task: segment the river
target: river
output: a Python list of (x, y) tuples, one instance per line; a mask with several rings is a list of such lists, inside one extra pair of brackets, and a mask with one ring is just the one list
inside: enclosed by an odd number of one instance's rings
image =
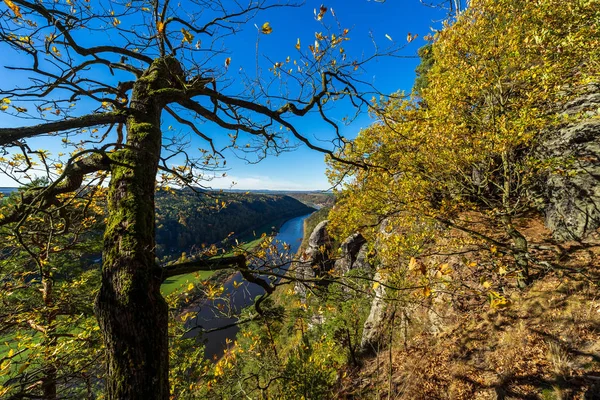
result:
[[(213, 329), (226, 326), (235, 322), (237, 318), (228, 318), (221, 316), (215, 307), (219, 305), (233, 314), (237, 314), (244, 308), (252, 305), (256, 296), (263, 294), (264, 290), (260, 286), (245, 281), (239, 272), (224, 284), (224, 292), (222, 296), (228, 301), (203, 302), (199, 307), (196, 317), (188, 322), (188, 337), (198, 336), (200, 329)], [(227, 341), (233, 341), (240, 329), (237, 325), (203, 335), (201, 339), (205, 344), (205, 357), (209, 359), (221, 357), (227, 345)], [(283, 224), (275, 238), (279, 242), (286, 243), (290, 246), (289, 253), (293, 255), (298, 251), (304, 234), (303, 229), (304, 221), (310, 214), (291, 219)]]

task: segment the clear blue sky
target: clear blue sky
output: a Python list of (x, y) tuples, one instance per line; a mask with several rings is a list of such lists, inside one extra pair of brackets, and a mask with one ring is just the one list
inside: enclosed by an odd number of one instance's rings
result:
[[(406, 46), (401, 55), (409, 57), (383, 59), (369, 64), (366, 73), (360, 78), (374, 83), (378, 90), (387, 93), (403, 90), (409, 91), (414, 81), (414, 71), (419, 59), (411, 58), (424, 43), (423, 37), (431, 32), (430, 27), (438, 28), (444, 15), (442, 11), (422, 5), (419, 0), (389, 0), (382, 2), (364, 0), (334, 0), (323, 4), (333, 9), (342, 26), (350, 29), (349, 40), (345, 45), (346, 52), (351, 55), (369, 54), (373, 52), (372, 37), (380, 47), (390, 45), (387, 35), (399, 44), (406, 44), (407, 33), (418, 34), (418, 38)], [(281, 8), (261, 13), (236, 36), (228, 38), (225, 43), (232, 61), (227, 75), (234, 80), (241, 69), (252, 69), (255, 63), (257, 30), (254, 24), (260, 27), (265, 22), (269, 22), (273, 30), (271, 35), (260, 35), (259, 57), (267, 56), (274, 60), (284, 60), (287, 55), (292, 55), (298, 37), (304, 44), (314, 41), (314, 33), (322, 30), (320, 23), (314, 19), (313, 10), (321, 5), (321, 1), (307, 0), (304, 6), (297, 8)], [(268, 158), (257, 164), (249, 164), (227, 152), (228, 177), (211, 182), (214, 188), (230, 188), (233, 180), (238, 183), (232, 188), (243, 189), (260, 189), (321, 190), (330, 187), (324, 175), (325, 167), (323, 154), (301, 147), (295, 151)], [(319, 118), (309, 117), (297, 123), (301, 132), (311, 138), (330, 137), (331, 131)], [(368, 115), (362, 115), (351, 125), (344, 128), (343, 135), (354, 138), (360, 129), (369, 125), (370, 121)], [(47, 139), (30, 140), (32, 148), (45, 148), (56, 153), (61, 151), (59, 143), (52, 143)], [(23, 75), (0, 69), (0, 82), (12, 82), (23, 79)], [(10, 118), (4, 113), (0, 113), (0, 127), (23, 125), (23, 121)], [(14, 186), (13, 182), (0, 174), (0, 186)], [(226, 132), (209, 132), (219, 144)], [(192, 139), (192, 147), (204, 146), (200, 140)], [(165, 118), (165, 127), (173, 122)], [(340, 109), (340, 114), (347, 113), (349, 109)]]

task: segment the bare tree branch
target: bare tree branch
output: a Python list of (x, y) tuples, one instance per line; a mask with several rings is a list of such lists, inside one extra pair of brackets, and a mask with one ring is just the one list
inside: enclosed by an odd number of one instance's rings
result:
[(121, 112), (110, 112), (108, 113), (89, 114), (81, 117), (58, 121), (49, 122), (28, 127), (6, 128), (0, 128), (0, 146), (4, 146), (18, 140), (29, 138), (34, 136), (73, 129), (85, 128), (94, 126), (118, 123), (124, 123), (126, 119), (127, 115)]

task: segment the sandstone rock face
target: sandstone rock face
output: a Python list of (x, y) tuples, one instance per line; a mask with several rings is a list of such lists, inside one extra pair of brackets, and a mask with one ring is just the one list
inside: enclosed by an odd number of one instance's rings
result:
[(580, 89), (580, 96), (565, 105), (563, 110), (566, 115), (583, 115), (583, 119), (576, 123), (569, 124), (545, 135), (537, 150), (538, 157), (557, 166), (557, 171), (548, 174), (543, 184), (542, 197), (547, 226), (552, 230), (556, 240), (580, 240), (589, 233), (600, 227), (600, 118), (600, 84), (592, 84)]
[[(386, 295), (386, 289), (385, 285), (387, 282), (384, 275), (379, 271), (385, 268), (385, 265), (380, 265), (373, 278), (376, 287), (375, 287), (369, 315), (363, 326), (363, 331), (361, 339), (361, 343), (358, 351), (360, 355), (372, 354), (376, 352), (380, 345), (383, 333), (385, 329), (386, 321), (390, 314), (389, 303), (385, 301)], [(384, 220), (380, 226), (379, 231), (385, 239), (386, 235), (386, 229), (388, 221)], [(378, 249), (385, 245), (381, 240), (377, 240), (374, 246)]]
[[(385, 300), (386, 294), (386, 289), (384, 285), (379, 284), (375, 290), (369, 314), (364, 324), (359, 351), (360, 354), (373, 354), (377, 352), (382, 338), (384, 323), (389, 313), (388, 304)], [(380, 282), (384, 279), (380, 272), (376, 272), (374, 279), (375, 282)]]
[(364, 271), (368, 271), (372, 270), (372, 266), (368, 258), (368, 254), (369, 250), (368, 248), (368, 244), (365, 242), (361, 247), (352, 265), (351, 269), (359, 269)]
[[(302, 255), (296, 269), (296, 277), (300, 279), (310, 279), (322, 276), (328, 272), (333, 266), (334, 262), (330, 257), (330, 253), (332, 249), (332, 241), (327, 231), (328, 220), (325, 220), (318, 224), (310, 235), (307, 248)], [(295, 289), (296, 293), (302, 294), (306, 294), (306, 283), (300, 281), (296, 283)]]
[[(354, 268), (354, 265), (361, 250), (366, 242), (366, 239), (361, 234), (357, 232), (346, 239), (340, 247), (341, 252), (340, 254), (340, 258), (335, 261), (334, 269), (342, 275), (344, 275)], [(364, 254), (362, 262), (364, 263)]]
[(329, 222), (328, 220), (324, 220), (317, 225), (311, 234), (309, 238), (309, 244), (308, 242), (309, 249), (314, 248), (318, 248), (319, 246), (329, 244), (330, 240), (329, 234), (327, 232), (327, 226)]

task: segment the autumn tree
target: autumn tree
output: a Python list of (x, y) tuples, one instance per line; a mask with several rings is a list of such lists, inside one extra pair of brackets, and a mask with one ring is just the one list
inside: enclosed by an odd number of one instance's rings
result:
[[(44, 3), (21, 0), (5, 0), (0, 19), (0, 36), (4, 53), (3, 64), (17, 79), (3, 84), (0, 93), (1, 109), (14, 127), (0, 128), (0, 144), (7, 157), (5, 168), (19, 183), (42, 173), (49, 179), (48, 185), (29, 188), (0, 218), (0, 225), (18, 228), (20, 220), (50, 206), (60, 207), (62, 196), (80, 191), (94, 176), (106, 176), (108, 187), (102, 259), (102, 283), (94, 306), (107, 351), (107, 396), (112, 399), (167, 399), (169, 395), (168, 368), (167, 306), (159, 291), (162, 280), (181, 273), (230, 265), (243, 269), (247, 268), (243, 257), (235, 256), (215, 261), (200, 261), (163, 268), (156, 263), (154, 194), (157, 184), (202, 185), (205, 170), (223, 167), (223, 151), (208, 132), (228, 132), (229, 148), (258, 154), (258, 159), (300, 144), (335, 157), (334, 149), (346, 142), (330, 114), (332, 101), (346, 101), (361, 110), (370, 106), (361, 94), (366, 81), (354, 79), (368, 62), (387, 53), (381, 50), (361, 59), (351, 59), (342, 48), (351, 32), (332, 21), (335, 14), (323, 6), (315, 10), (315, 17), (324, 26), (307, 45), (298, 40), (290, 45), (295, 57), (270, 63), (262, 77), (263, 60), (257, 70), (258, 79), (243, 75), (238, 85), (232, 85), (228, 69), (234, 56), (226, 54), (226, 39), (234, 36), (262, 11), (294, 4), (258, 0), (246, 4), (193, 0), (182, 2), (79, 1)], [(330, 148), (312, 140), (296, 128), (295, 120), (310, 113), (320, 115), (333, 131)], [(179, 127), (199, 137), (206, 145), (199, 154), (189, 153), (183, 141), (162, 124), (166, 115)], [(41, 139), (62, 142), (66, 154), (44, 155), (41, 161), (29, 162)], [(257, 21), (260, 35), (269, 35), (275, 30), (269, 22)], [(10, 157), (25, 161), (25, 168), (13, 169)]]
[[(377, 123), (363, 131), (345, 153), (350, 160), (368, 159), (370, 164), (380, 167), (370, 171), (334, 162), (330, 172), (333, 183), (345, 178), (340, 202), (333, 215), (333, 226), (343, 233), (356, 228), (373, 232), (383, 219), (401, 220), (407, 216), (421, 216), (459, 230), (513, 256), (521, 285), (530, 281), (531, 254), (526, 239), (516, 226), (516, 219), (535, 209), (535, 188), (542, 173), (552, 170), (552, 160), (540, 160), (534, 151), (545, 130), (567, 120), (557, 112), (560, 104), (568, 101), (575, 87), (599, 80), (598, 24), (598, 1), (564, 3), (552, 0), (527, 3), (512, 0), (500, 1), (475, 1), (451, 23), (447, 23), (435, 36), (431, 49), (434, 62), (427, 72), (427, 85), (419, 85), (418, 99), (383, 101), (382, 106), (386, 111)], [(472, 224), (467, 215), (473, 211), (508, 238), (496, 240)]]
[[(97, 201), (103, 197), (92, 191), (75, 195), (60, 195), (57, 207), (52, 206), (26, 215), (14, 226), (0, 228), (0, 236), (3, 242), (0, 269), (2, 317), (0, 325), (0, 334), (8, 349), (2, 358), (2, 369), (0, 373), (0, 394), (12, 398), (35, 396), (51, 399), (72, 395), (76, 396), (97, 386), (101, 370), (96, 366), (101, 357), (99, 332), (93, 313), (91, 301), (99, 283), (99, 272), (91, 267), (94, 258), (100, 254), (99, 229), (103, 216), (102, 210)], [(1, 199), (0, 213), (9, 208), (19, 201), (19, 193), (14, 193), (6, 199)]]

